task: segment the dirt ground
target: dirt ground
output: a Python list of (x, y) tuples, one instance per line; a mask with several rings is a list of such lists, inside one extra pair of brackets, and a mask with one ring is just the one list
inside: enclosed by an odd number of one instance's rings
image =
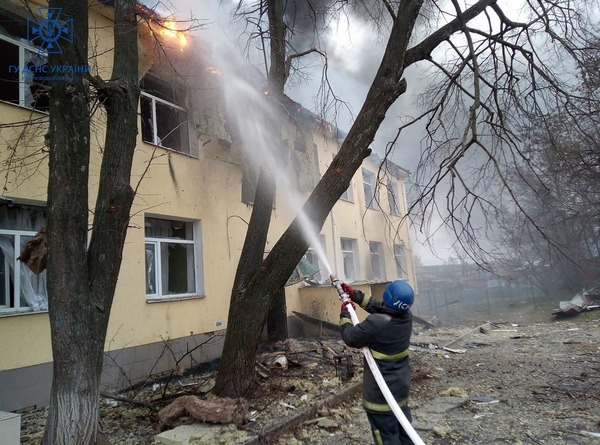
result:
[[(527, 309), (502, 315), (480, 332), (478, 322), (468, 325), (444, 327), (427, 331), (417, 328), (413, 341), (417, 345), (411, 355), (413, 374), (411, 405), (416, 431), (426, 444), (600, 444), (600, 311), (590, 312), (560, 321), (544, 313)], [(316, 423), (306, 422), (295, 434), (282, 437), (278, 444), (372, 444), (366, 418), (360, 406), (360, 399), (341, 407), (321, 414), (335, 421), (337, 426), (325, 431)], [(453, 352), (433, 348), (451, 344)]]
[[(549, 308), (515, 307), (510, 311), (487, 319), (466, 321), (429, 330), (415, 324), (411, 357), (413, 380), (410, 404), (416, 431), (426, 444), (600, 444), (600, 310), (584, 313), (562, 320), (551, 317)], [(362, 375), (362, 358), (359, 351), (350, 350), (334, 335), (313, 339), (290, 340), (273, 345), (258, 356), (261, 372), (255, 396), (249, 400), (249, 420), (238, 427), (254, 437), (261, 436), (262, 442), (245, 439), (214, 439), (206, 444), (267, 443), (278, 445), (303, 444), (326, 445), (371, 444), (372, 440), (367, 420), (361, 406), (359, 385)], [(155, 443), (155, 435), (160, 432), (156, 413), (145, 407), (104, 398), (102, 410), (102, 427), (114, 445), (149, 445)], [(181, 377), (170, 383), (170, 398), (181, 394), (201, 394), (210, 389), (214, 371), (193, 376)], [(43, 423), (43, 410), (23, 414), (22, 444), (38, 444)], [(157, 395), (162, 391), (160, 383), (153, 383), (135, 395), (137, 401), (163, 406), (166, 402), (157, 402)], [(349, 354), (356, 372), (350, 380), (345, 380), (348, 360)], [(177, 424), (194, 423), (193, 419), (183, 418)], [(333, 401), (331, 406), (325, 406), (324, 400)], [(334, 358), (339, 356), (337, 371)]]

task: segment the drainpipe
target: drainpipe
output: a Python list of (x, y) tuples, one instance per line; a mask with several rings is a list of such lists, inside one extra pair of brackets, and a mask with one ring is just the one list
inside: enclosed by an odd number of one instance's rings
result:
[(338, 251), (335, 245), (337, 241), (337, 234), (333, 208), (330, 214), (331, 221), (333, 242), (334, 256), (333, 261), (334, 259), (334, 270), (337, 271), (338, 269), (338, 259), (336, 251), (337, 252)]

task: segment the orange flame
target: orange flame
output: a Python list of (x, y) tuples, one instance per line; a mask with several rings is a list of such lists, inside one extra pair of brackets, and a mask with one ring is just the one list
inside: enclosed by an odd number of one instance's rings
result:
[(187, 44), (187, 38), (184, 32), (177, 29), (177, 25), (175, 21), (171, 20), (165, 20), (160, 26), (159, 34), (167, 38), (177, 40), (182, 51)]

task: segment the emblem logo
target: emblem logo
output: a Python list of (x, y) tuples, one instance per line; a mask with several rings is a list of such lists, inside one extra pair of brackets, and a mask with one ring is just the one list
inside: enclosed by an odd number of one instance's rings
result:
[(65, 21), (59, 19), (63, 8), (38, 8), (42, 18), (39, 23), (34, 20), (28, 19), (27, 21), (28, 39), (30, 43), (39, 47), (40, 52), (45, 52), (49, 54), (62, 54), (62, 49), (59, 42), (62, 40), (72, 43), (73, 39), (73, 19), (71, 18)]

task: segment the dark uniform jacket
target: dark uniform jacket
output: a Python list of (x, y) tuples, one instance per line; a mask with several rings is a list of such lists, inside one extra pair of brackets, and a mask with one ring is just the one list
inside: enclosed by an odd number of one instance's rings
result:
[[(340, 324), (341, 334), (344, 341), (348, 346), (359, 348), (368, 346), (392, 394), (400, 406), (405, 406), (408, 402), (411, 376), (409, 364), (408, 351), (412, 329), (412, 315), (410, 311), (401, 313), (388, 308), (381, 302), (366, 295), (360, 305), (371, 314), (362, 322), (353, 327), (350, 318), (341, 318)], [(387, 412), (391, 410), (378, 386), (365, 358), (364, 365), (363, 388), (363, 402), (366, 410), (376, 412)]]

